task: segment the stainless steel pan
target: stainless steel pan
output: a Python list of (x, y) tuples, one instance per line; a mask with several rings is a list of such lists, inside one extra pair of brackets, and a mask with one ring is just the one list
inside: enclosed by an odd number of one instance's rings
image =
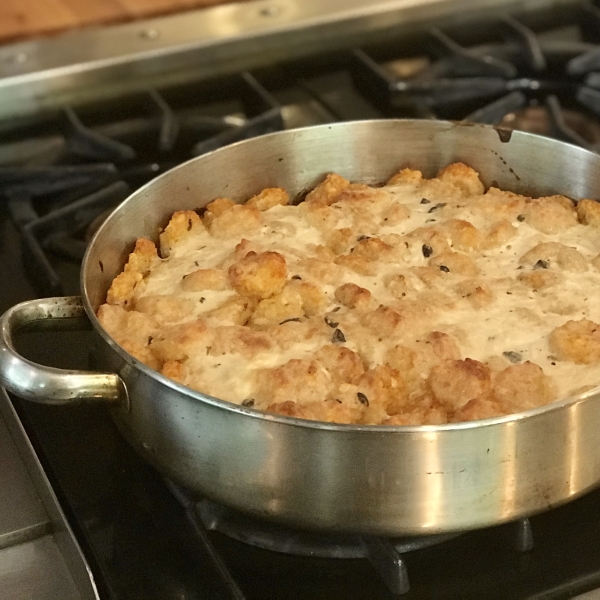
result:
[[(232, 507), (291, 524), (314, 528), (396, 535), (433, 533), (487, 526), (542, 511), (576, 497), (600, 483), (600, 400), (598, 390), (521, 414), (482, 421), (438, 426), (394, 427), (325, 424), (266, 414), (201, 395), (164, 377), (137, 361), (116, 345), (99, 324), (94, 314), (139, 236), (155, 237), (175, 210), (199, 208), (220, 195), (240, 201), (268, 186), (283, 186), (293, 195), (317, 183), (324, 173), (334, 171), (352, 180), (382, 182), (404, 164), (419, 168), (431, 176), (452, 161), (464, 161), (482, 173), (484, 182), (523, 193), (562, 193), (575, 198), (600, 196), (600, 156), (569, 145), (523, 133), (509, 133), (485, 126), (428, 121), (387, 121), (334, 124), (273, 134), (227, 147), (186, 163), (141, 188), (116, 209), (92, 240), (81, 271), (82, 298), (56, 298), (28, 302), (14, 307), (1, 318), (0, 379), (13, 393), (44, 403), (73, 402), (80, 398), (105, 400), (120, 431), (137, 450), (162, 473), (193, 490)], [(15, 352), (11, 339), (14, 329), (37, 320), (59, 327), (74, 320), (90, 321), (95, 333), (94, 362), (104, 373), (65, 372), (30, 363)]]

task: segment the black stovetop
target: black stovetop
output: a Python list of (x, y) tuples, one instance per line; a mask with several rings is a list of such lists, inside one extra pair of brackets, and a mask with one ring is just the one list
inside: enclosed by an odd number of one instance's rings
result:
[[(600, 148), (600, 15), (595, 4), (585, 3), (575, 11), (550, 11), (524, 23), (512, 16), (465, 30), (433, 30), (418, 38), (359, 49), (208, 82), (163, 89), (87, 106), (65, 107), (57, 113), (0, 124), (0, 190), (4, 194), (0, 225), (0, 310), (37, 295), (78, 293), (79, 263), (93, 221), (135, 188), (179, 162), (230, 142), (277, 129), (359, 118), (410, 117), (464, 119), (523, 127), (596, 149)], [(33, 441), (94, 572), (102, 597), (108, 600), (169, 600), (224, 599), (271, 600), (340, 598), (381, 599), (394, 597), (368, 560), (295, 557), (249, 546), (215, 531), (202, 531), (198, 538), (182, 506), (159, 475), (127, 446), (102, 406), (49, 407), (13, 400)], [(519, 523), (464, 534), (446, 542), (403, 554), (411, 586), (406, 599), (443, 598), (567, 598), (600, 585), (600, 490), (530, 520), (535, 545), (529, 550), (519, 549)], [(19, 342), (26, 356), (47, 364), (72, 368), (87, 368), (88, 333), (24, 334)]]

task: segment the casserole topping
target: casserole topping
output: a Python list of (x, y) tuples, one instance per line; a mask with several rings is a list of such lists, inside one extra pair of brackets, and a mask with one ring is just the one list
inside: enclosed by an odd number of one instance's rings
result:
[(123, 271), (115, 279), (97, 316), (105, 329), (128, 353), (167, 376), (202, 393), (239, 404), (289, 416), (344, 423), (419, 425), (471, 420), (518, 412), (584, 391), (600, 384), (600, 203), (582, 199), (577, 205), (561, 195), (533, 199), (495, 188), (485, 190), (475, 170), (456, 162), (428, 180), (418, 171), (404, 168), (381, 188), (351, 182), (331, 173), (297, 205), (291, 205), (285, 190), (267, 188), (241, 206), (223, 197), (211, 202), (201, 216), (193, 211), (176, 212), (159, 238), (159, 249), (151, 240), (139, 239)]

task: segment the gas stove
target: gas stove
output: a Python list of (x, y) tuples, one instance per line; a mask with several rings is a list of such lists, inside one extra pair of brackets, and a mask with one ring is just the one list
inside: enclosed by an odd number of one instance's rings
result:
[[(213, 27), (212, 57), (229, 52), (235, 69), (216, 60), (212, 76), (201, 59), (195, 72), (189, 67), (201, 44), (173, 47), (162, 36), (181, 16), (144, 26), (142, 41), (156, 44), (154, 55), (130, 49), (119, 57), (83, 58), (68, 85), (65, 64), (58, 64), (63, 38), (48, 42), (49, 54), (37, 58), (37, 69), (28, 65), (41, 46), (29, 43), (1, 50), (7, 74), (0, 84), (6, 94), (0, 104), (0, 187), (3, 207), (0, 275), (6, 284), (0, 293), (0, 310), (31, 297), (78, 293), (79, 262), (91, 237), (108, 212), (137, 187), (183, 161), (229, 143), (276, 130), (337, 121), (377, 118), (439, 118), (487, 123), (539, 133), (600, 151), (600, 6), (591, 2), (484, 2), (476, 11), (460, 2), (387, 3), (338, 7), (335, 2), (317, 18), (305, 7), (293, 17), (287, 12), (292, 4), (259, 2), (207, 11)], [(483, 598), (562, 599), (600, 587), (600, 492), (593, 492), (564, 506), (520, 522), (454, 535), (395, 540), (358, 536), (325, 536), (317, 532), (284, 530), (195, 497), (162, 478), (127, 446), (102, 406), (48, 407), (12, 399), (89, 564), (101, 597), (107, 600), (381, 598)], [(88, 368), (88, 332), (23, 334), (19, 349), (32, 360), (65, 368)], [(277, 22), (263, 31), (221, 33), (214, 23), (236, 23), (236, 11), (257, 11), (263, 20)], [(113, 78), (127, 67), (137, 74), (124, 81)], [(275, 60), (269, 44), (288, 49)], [(111, 80), (104, 90), (85, 83)], [(179, 60), (181, 68), (170, 77), (166, 71)], [(84, 33), (69, 38), (76, 48)], [(294, 38), (285, 46), (285, 31)], [(318, 39), (326, 24), (329, 34)]]

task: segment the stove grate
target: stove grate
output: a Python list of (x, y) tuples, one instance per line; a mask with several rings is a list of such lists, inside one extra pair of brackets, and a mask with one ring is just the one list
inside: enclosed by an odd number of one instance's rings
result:
[[(600, 94), (594, 87), (599, 87), (600, 49), (587, 40), (600, 40), (599, 29), (592, 33), (592, 27), (581, 28), (581, 40), (548, 40), (514, 18), (506, 17), (499, 22), (498, 30), (504, 41), (465, 47), (437, 28), (431, 29), (424, 55), (417, 61), (414, 56), (396, 57), (391, 63), (381, 64), (363, 50), (354, 51), (351, 68), (355, 85), (367, 96), (387, 108), (388, 113), (408, 110), (418, 116), (463, 120), (512, 127), (511, 122), (518, 116), (519, 128), (552, 136), (596, 151), (600, 149), (600, 133), (597, 127), (574, 126), (572, 122), (586, 119), (597, 124), (600, 113)], [(600, 9), (591, 3), (581, 7), (581, 23), (586, 22), (586, 15), (592, 22), (600, 22)], [(545, 115), (543, 128), (537, 110), (534, 124), (526, 122), (522, 114), (540, 106)], [(417, 64), (419, 68), (406, 70), (409, 64)]]
[[(241, 114), (219, 114), (218, 107), (204, 110), (204, 106), (218, 101), (208, 93), (195, 99), (192, 109), (174, 109), (164, 95), (152, 89), (137, 100), (135, 118), (116, 119), (107, 123), (83, 124), (101, 118), (92, 111), (82, 110), (82, 117), (67, 105), (52, 122), (52, 127), (46, 122), (40, 123), (37, 133), (27, 130), (31, 139), (29, 165), (0, 167), (0, 193), (5, 198), (9, 214), (21, 233), (24, 266), (39, 295), (61, 295), (65, 293), (52, 259), (53, 254), (76, 262), (81, 261), (88, 241), (85, 233), (91, 221), (126, 198), (129, 193), (163, 172), (192, 157), (234, 142), (282, 129), (284, 125), (280, 105), (250, 73), (243, 73), (230, 82), (227, 93), (241, 105)], [(48, 147), (47, 138), (51, 131), (59, 134)], [(11, 155), (10, 150), (0, 146), (0, 155)], [(147, 155), (158, 158), (160, 162), (147, 162)]]
[[(203, 498), (199, 500), (180, 486), (168, 480), (167, 485), (184, 508), (201, 544), (212, 549), (213, 559), (218, 562), (225, 578), (239, 591), (223, 560), (218, 554), (207, 535), (207, 531), (216, 531), (240, 542), (268, 551), (298, 556), (333, 559), (367, 559), (393, 595), (403, 595), (410, 591), (409, 575), (403, 556), (408, 553), (438, 545), (465, 534), (459, 532), (397, 538), (351, 534), (326, 533), (303, 530), (266, 521), (250, 516)], [(531, 524), (527, 518), (514, 523), (514, 550), (523, 553), (532, 550), (534, 546)]]

